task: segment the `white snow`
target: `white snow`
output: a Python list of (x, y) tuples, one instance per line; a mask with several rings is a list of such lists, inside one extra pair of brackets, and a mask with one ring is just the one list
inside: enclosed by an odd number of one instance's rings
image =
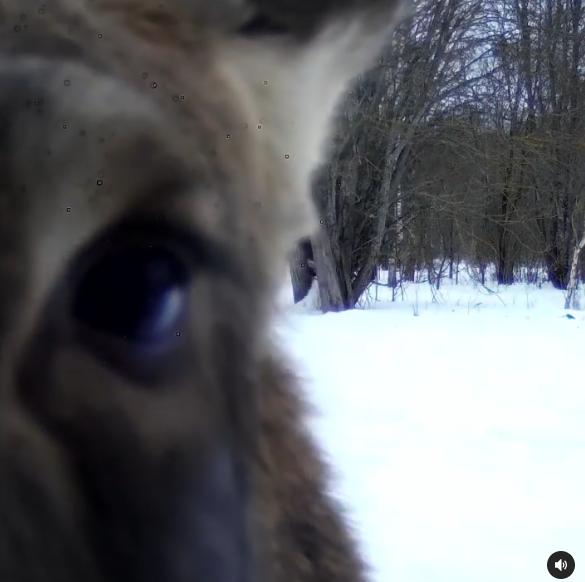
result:
[[(545, 567), (549, 555), (558, 550), (570, 551), (577, 563), (573, 581), (585, 580), (585, 312), (572, 312), (573, 320), (566, 318), (563, 294), (551, 288), (519, 285), (499, 290), (497, 295), (469, 284), (443, 286), (435, 303), (428, 284), (410, 285), (402, 302), (369, 302), (366, 309), (326, 315), (291, 308), (277, 327), (305, 380), (306, 391), (320, 412), (309, 421), (335, 469), (334, 492), (347, 506), (376, 582), (535, 582), (552, 580)], [(388, 300), (388, 289), (379, 288), (379, 296)]]

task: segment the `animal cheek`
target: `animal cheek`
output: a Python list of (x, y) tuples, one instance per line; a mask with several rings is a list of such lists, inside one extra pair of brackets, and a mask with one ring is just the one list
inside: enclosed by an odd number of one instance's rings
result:
[(53, 580), (99, 582), (98, 572), (85, 529), (77, 513), (82, 507), (69, 469), (58, 449), (28, 418), (16, 411), (10, 402), (3, 402), (5, 408), (0, 417), (0, 465), (3, 469), (0, 486), (0, 578), (8, 580), (44, 580), (50, 571)]

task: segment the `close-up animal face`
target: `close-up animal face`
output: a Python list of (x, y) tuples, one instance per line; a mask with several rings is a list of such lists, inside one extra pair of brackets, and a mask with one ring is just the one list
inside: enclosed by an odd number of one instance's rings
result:
[(313, 228), (310, 183), (312, 172), (321, 159), (332, 112), (348, 82), (371, 64), (399, 16), (397, 1), (292, 2), (101, 0), (0, 0), (0, 580), (5, 581), (167, 581), (258, 582), (280, 580), (356, 580), (362, 574), (341, 518), (324, 491), (322, 466), (302, 428), (301, 406), (268, 335), (273, 296), (290, 246)]

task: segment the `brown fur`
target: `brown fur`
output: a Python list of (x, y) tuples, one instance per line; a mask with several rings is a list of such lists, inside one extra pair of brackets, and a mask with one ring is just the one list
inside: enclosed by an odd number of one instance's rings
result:
[[(0, 515), (0, 581), (21, 582), (361, 582), (365, 569), (340, 508), (328, 493), (328, 472), (304, 424), (304, 399), (269, 337), (272, 300), (292, 241), (311, 230), (310, 177), (320, 159), (334, 105), (352, 77), (368, 66), (397, 18), (397, 0), (314, 2), (221, 0), (0, 0)], [(160, 244), (189, 275), (178, 289), (181, 312), (169, 329), (176, 338), (155, 352), (75, 310), (85, 279), (105, 258), (122, 256), (129, 244), (149, 253)], [(103, 298), (90, 295), (90, 305), (98, 309)], [(118, 294), (107, 304), (111, 313), (117, 308)]]
[(355, 548), (355, 544), (344, 523), (341, 508), (326, 492), (329, 478), (328, 472), (303, 425), (305, 407), (301, 397), (290, 389), (296, 385), (296, 379), (274, 362), (265, 362), (262, 369), (261, 423), (263, 437), (260, 452), (263, 470), (260, 474), (261, 508), (260, 513), (271, 533), (270, 548), (273, 559), (275, 574), (274, 579), (295, 582), (330, 580), (349, 582), (365, 579), (364, 566)]

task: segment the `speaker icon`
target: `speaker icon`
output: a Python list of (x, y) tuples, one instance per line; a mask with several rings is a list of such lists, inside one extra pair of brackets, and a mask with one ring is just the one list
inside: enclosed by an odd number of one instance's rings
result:
[(554, 563), (556, 569), (562, 572), (563, 571), (568, 569), (568, 564), (566, 560), (559, 559), (555, 564)]
[(575, 559), (567, 552), (559, 551), (552, 554), (547, 561), (547, 569), (552, 577), (558, 579), (567, 579), (572, 575), (575, 569)]

